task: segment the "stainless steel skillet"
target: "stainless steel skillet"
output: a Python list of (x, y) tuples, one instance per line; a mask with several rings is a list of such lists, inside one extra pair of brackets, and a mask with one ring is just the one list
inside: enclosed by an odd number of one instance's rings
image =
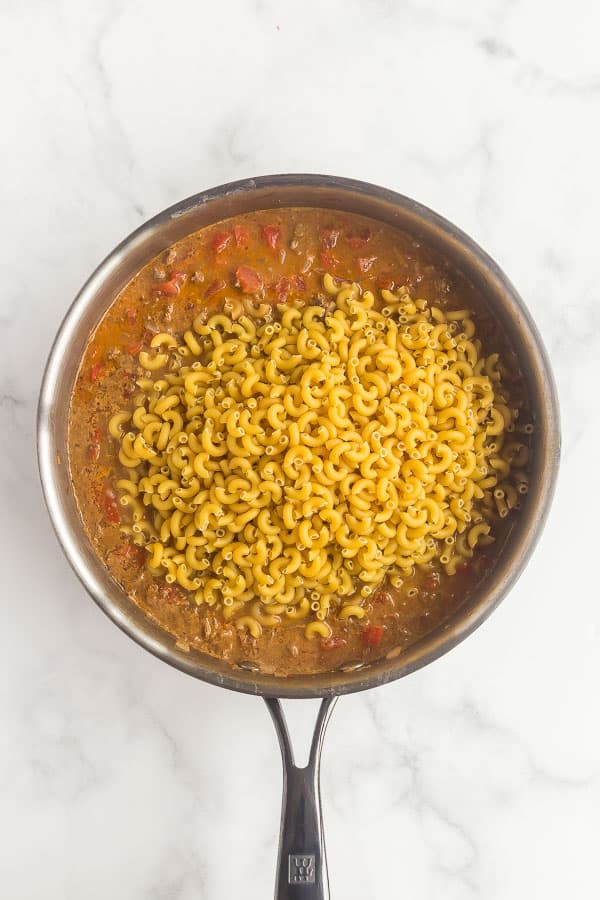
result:
[[(485, 620), (519, 577), (538, 539), (550, 505), (558, 467), (560, 440), (557, 400), (549, 363), (536, 327), (513, 286), (492, 259), (460, 230), (422, 205), (389, 190), (353, 180), (317, 175), (277, 175), (231, 183), (200, 193), (160, 213), (127, 237), (95, 270), (67, 312), (52, 348), (40, 392), (38, 416), (38, 451), (40, 474), (49, 514), (65, 554), (90, 595), (119, 628), (159, 658), (189, 674), (215, 685), (264, 697), (277, 729), (284, 767), (284, 791), (276, 895), (281, 900), (320, 900), (329, 896), (319, 794), (319, 760), (325, 728), (338, 695), (375, 687), (414, 672), (454, 647)], [(148, 620), (128, 599), (95, 554), (84, 533), (74, 499), (68, 465), (67, 422), (69, 402), (77, 370), (90, 334), (117, 294), (145, 263), (180, 238), (209, 224), (248, 211), (290, 206), (324, 207), (365, 215), (406, 231), (437, 249), (465, 274), (482, 295), (519, 358), (535, 414), (536, 432), (531, 464), (530, 490), (493, 569), (451, 619), (402, 653), (367, 665), (350, 665), (328, 674), (282, 678), (232, 666), (196, 651), (184, 652), (168, 634)], [(323, 697), (307, 768), (296, 767), (279, 698), (310, 698)]]

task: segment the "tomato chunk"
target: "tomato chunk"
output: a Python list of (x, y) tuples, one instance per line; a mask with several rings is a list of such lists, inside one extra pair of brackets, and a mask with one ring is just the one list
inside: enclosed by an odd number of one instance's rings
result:
[(260, 274), (250, 267), (246, 265), (240, 265), (236, 271), (236, 282), (244, 293), (253, 294), (261, 290), (263, 286), (263, 280)]
[(97, 462), (100, 455), (100, 448), (102, 437), (102, 432), (97, 428), (91, 432), (90, 439), (90, 443), (88, 447), (88, 457), (90, 461)]
[(119, 508), (113, 491), (109, 489), (104, 491), (103, 500), (103, 506), (104, 516), (107, 523), (116, 525), (120, 523), (121, 519)]
[(357, 250), (363, 247), (371, 239), (371, 230), (367, 227), (356, 233), (348, 234), (347, 239), (348, 243), (353, 250)]
[(276, 293), (277, 299), (279, 303), (284, 303), (287, 301), (289, 294), (294, 292), (299, 293), (305, 290), (306, 286), (306, 281), (300, 274), (293, 274), (289, 276), (282, 276), (275, 282), (271, 286), (272, 290)]
[(301, 275), (295, 274), (290, 277), (291, 289), (300, 292), (304, 291), (306, 288), (306, 281)]
[(121, 555), (126, 558), (134, 558), (138, 555), (140, 548), (136, 546), (133, 542), (128, 541), (121, 546), (117, 552)]
[(321, 642), (321, 649), (325, 651), (331, 651), (342, 647), (346, 645), (347, 641), (343, 638), (339, 636), (333, 636)]
[(361, 272), (369, 272), (377, 258), (375, 255), (371, 257), (361, 257), (357, 259), (358, 266)]
[(103, 363), (97, 362), (90, 368), (89, 375), (89, 380), (93, 383), (101, 377), (105, 370), (105, 366)]
[(140, 567), (145, 563), (146, 553), (142, 547), (138, 546), (132, 542), (128, 541), (115, 550), (115, 554), (127, 560), (131, 560), (136, 565)]
[(280, 229), (274, 226), (264, 226), (262, 230), (265, 239), (267, 243), (271, 249), (276, 249), (278, 245), (280, 239), (281, 233)]
[(142, 346), (142, 342), (141, 340), (131, 344), (127, 349), (127, 352), (132, 356), (137, 354), (140, 350)]
[(387, 591), (382, 589), (378, 589), (373, 595), (372, 601), (374, 604), (381, 603), (391, 603), (393, 598), (391, 594)]
[(320, 253), (320, 259), (322, 264), (329, 272), (333, 269), (338, 265), (339, 261), (334, 255), (328, 252), (324, 251)]
[(237, 225), (233, 229), (234, 240), (237, 247), (246, 246), (249, 238), (247, 230), (243, 226)]
[(125, 312), (125, 319), (128, 325), (132, 325), (136, 323), (138, 315), (138, 311), (133, 308), (127, 308)]
[(210, 284), (206, 290), (204, 296), (205, 299), (209, 299), (216, 294), (222, 290), (226, 288), (227, 285), (224, 279), (217, 279)]
[(282, 276), (272, 285), (275, 292), (279, 303), (285, 303), (287, 300), (291, 285), (289, 277)]
[(159, 282), (152, 285), (153, 292), (160, 295), (169, 296), (177, 296), (180, 292), (181, 285), (179, 280), (173, 279), (171, 281)]
[(212, 248), (216, 254), (223, 252), (232, 240), (232, 236), (231, 232), (225, 231), (217, 231), (214, 235), (211, 242)]
[(376, 278), (376, 283), (377, 287), (381, 289), (393, 290), (395, 286), (395, 282), (393, 278), (387, 274), (382, 274)]
[(364, 643), (368, 646), (373, 647), (377, 646), (381, 642), (384, 632), (384, 626), (378, 625), (368, 625), (363, 629), (362, 636)]
[(469, 569), (469, 565), (466, 561), (462, 561), (456, 568), (456, 572), (462, 575), (464, 575), (468, 573)]

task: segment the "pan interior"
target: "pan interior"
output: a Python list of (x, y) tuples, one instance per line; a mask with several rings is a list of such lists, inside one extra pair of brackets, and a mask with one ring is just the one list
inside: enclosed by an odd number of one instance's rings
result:
[[(325, 176), (282, 175), (237, 182), (207, 191), (165, 210), (124, 240), (101, 264), (82, 289), (67, 314), (53, 346), (41, 390), (38, 419), (38, 452), (41, 478), (50, 515), (58, 537), (73, 568), (95, 601), (123, 631), (159, 658), (196, 677), (214, 684), (249, 693), (285, 697), (314, 697), (358, 691), (399, 678), (441, 656), (474, 630), (493, 610), (522, 571), (540, 533), (551, 499), (559, 456), (558, 412), (551, 371), (537, 331), (518, 295), (496, 264), (475, 244), (450, 223), (406, 197), (365, 183)], [(483, 296), (521, 362), (537, 425), (530, 466), (531, 488), (500, 551), (496, 566), (448, 621), (398, 655), (364, 666), (348, 664), (343, 670), (322, 674), (281, 678), (231, 666), (220, 659), (177, 647), (175, 639), (151, 622), (126, 596), (91, 548), (84, 533), (74, 499), (67, 462), (67, 433), (69, 401), (80, 361), (91, 332), (118, 293), (147, 262), (180, 238), (222, 219), (244, 212), (290, 206), (309, 206), (335, 209), (370, 217), (404, 231), (432, 246), (465, 274)]]

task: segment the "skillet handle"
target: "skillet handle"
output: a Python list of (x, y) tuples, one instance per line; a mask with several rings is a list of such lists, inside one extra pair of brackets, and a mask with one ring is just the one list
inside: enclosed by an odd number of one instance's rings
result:
[(337, 697), (329, 697), (322, 701), (315, 726), (308, 765), (304, 769), (295, 765), (289, 734), (280, 701), (275, 698), (265, 698), (279, 739), (283, 765), (283, 795), (279, 850), (275, 894), (275, 900), (329, 900), (329, 888), (323, 830), (319, 777), (320, 769), (320, 758), (324, 734)]

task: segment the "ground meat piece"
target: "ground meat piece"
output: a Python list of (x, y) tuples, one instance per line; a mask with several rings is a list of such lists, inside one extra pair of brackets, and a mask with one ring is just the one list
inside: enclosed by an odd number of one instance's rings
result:
[(238, 633), (240, 643), (243, 648), (246, 655), (251, 658), (255, 658), (258, 654), (258, 647), (257, 640), (248, 632), (242, 629)]
[(299, 252), (300, 243), (305, 234), (305, 226), (299, 222), (294, 228), (292, 237), (290, 241), (290, 248), (294, 251)]
[(324, 250), (329, 250), (334, 248), (337, 244), (340, 233), (338, 229), (330, 226), (323, 229), (321, 233), (321, 245)]
[(135, 380), (132, 375), (132, 380), (126, 382), (123, 386), (123, 396), (128, 399), (133, 396), (137, 389), (137, 384), (136, 386)]
[(318, 306), (329, 312), (333, 311), (336, 307), (336, 298), (319, 292), (314, 295), (311, 301), (310, 305), (314, 306)]
[(152, 337), (160, 332), (160, 328), (151, 320), (147, 320), (144, 322), (145, 332), (143, 338), (144, 343), (148, 343), (152, 338)]

